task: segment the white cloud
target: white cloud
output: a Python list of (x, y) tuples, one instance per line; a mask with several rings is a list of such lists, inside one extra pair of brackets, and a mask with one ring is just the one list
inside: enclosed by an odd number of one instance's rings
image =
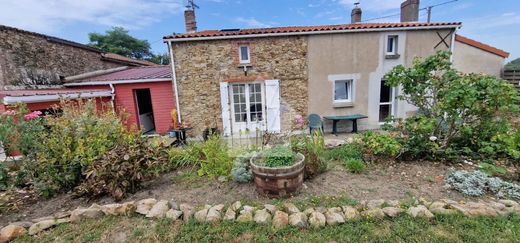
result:
[(402, 0), (366, 0), (362, 1), (356, 0), (333, 0), (344, 6), (350, 9), (353, 8), (355, 2), (361, 2), (360, 7), (364, 10), (372, 11), (377, 12), (385, 11), (395, 9), (400, 9), (400, 4), (404, 1)]
[(247, 18), (241, 17), (239, 17), (235, 19), (235, 21), (247, 25), (247, 27), (258, 28), (267, 28), (272, 26), (270, 25), (259, 21), (253, 17)]
[(182, 0), (55, 0), (51, 1), (47, 0), (2, 0), (0, 11), (0, 23), (21, 28), (39, 32), (58, 32), (61, 27), (69, 24), (82, 23), (95, 24), (109, 26), (119, 26), (131, 29), (139, 29), (160, 21), (161, 17), (178, 13), (182, 11), (184, 7)]

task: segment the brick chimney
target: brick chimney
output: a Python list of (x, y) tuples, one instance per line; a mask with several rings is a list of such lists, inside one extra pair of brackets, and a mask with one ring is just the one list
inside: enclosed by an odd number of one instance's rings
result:
[(362, 19), (362, 12), (361, 8), (358, 7), (358, 5), (357, 3), (353, 9), (352, 8), (351, 17), (351, 22), (352, 24), (356, 23), (360, 23)]
[(419, 18), (419, 10), (420, 0), (405, 0), (401, 5), (401, 22), (418, 22)]
[(186, 31), (188, 33), (192, 33), (197, 31), (197, 29), (196, 18), (194, 9), (186, 9), (184, 12), (185, 21)]

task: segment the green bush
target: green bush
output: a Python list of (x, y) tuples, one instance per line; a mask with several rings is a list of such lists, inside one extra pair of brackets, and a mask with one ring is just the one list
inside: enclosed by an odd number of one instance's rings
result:
[(115, 200), (120, 200), (128, 193), (132, 193), (139, 189), (143, 182), (159, 175), (163, 170), (164, 166), (167, 162), (167, 158), (160, 146), (153, 146), (146, 142), (143, 138), (138, 137), (133, 141), (126, 143), (119, 144), (93, 163), (85, 172), (86, 177), (76, 189), (74, 193), (78, 196), (86, 196), (95, 198), (106, 195), (111, 195)]
[(449, 157), (464, 154), (478, 155), (482, 157), (515, 156), (517, 148), (509, 149), (506, 137), (514, 134), (514, 128), (511, 123), (518, 115), (519, 108), (515, 103), (520, 102), (520, 97), (516, 89), (510, 84), (493, 76), (478, 74), (463, 74), (454, 69), (450, 60), (451, 52), (440, 52), (422, 60), (416, 59), (410, 68), (401, 65), (397, 66), (385, 76), (388, 84), (395, 87), (400, 86), (403, 92), (399, 99), (404, 100), (417, 107), (419, 111), (416, 116), (405, 120), (403, 124), (397, 124), (398, 136), (404, 144), (403, 154), (413, 158), (424, 158), (440, 156)]
[(50, 127), (40, 141), (41, 145), (32, 150), (22, 168), (28, 174), (39, 191), (44, 195), (49, 196), (58, 191), (70, 190), (77, 186), (85, 177), (85, 173), (96, 160), (100, 158), (118, 144), (134, 140), (139, 134), (133, 130), (129, 131), (126, 125), (122, 122), (125, 118), (117, 115), (108, 107), (101, 112), (97, 110), (95, 99), (76, 102), (62, 102), (60, 106), (62, 110), (61, 115), (54, 117), (46, 116), (46, 123)]
[(328, 166), (328, 162), (326, 157), (326, 153), (324, 139), (323, 134), (320, 130), (316, 130), (311, 136), (301, 136), (291, 137), (291, 147), (293, 151), (297, 153), (301, 153), (305, 158), (305, 178), (312, 178), (326, 171)]
[(350, 172), (352, 173), (356, 173), (358, 174), (363, 172), (366, 170), (366, 166), (364, 162), (360, 159), (349, 158), (344, 161), (345, 168)]
[(363, 146), (366, 152), (372, 154), (376, 156), (386, 156), (395, 158), (400, 154), (401, 148), (401, 144), (394, 138), (388, 134), (383, 134), (370, 131), (365, 133), (364, 133), (362, 138)]
[(202, 143), (200, 148), (193, 150), (196, 151), (200, 151), (201, 159), (199, 162), (200, 168), (198, 171), (199, 176), (206, 175), (210, 177), (229, 176), (233, 165), (233, 161), (229, 153), (229, 149), (227, 145), (221, 140), (219, 136), (211, 136), (208, 140)]
[(22, 154), (29, 155), (41, 145), (41, 137), (44, 133), (44, 127), (43, 125), (44, 121), (39, 111), (30, 112), (24, 103), (19, 103), (13, 107), (9, 107), (9, 110), (1, 114), (0, 115), (0, 143), (3, 147), (6, 154), (9, 155), (15, 152), (21, 152)]
[(278, 145), (276, 146), (266, 150), (261, 153), (261, 162), (264, 166), (269, 167), (277, 167), (290, 166), (294, 164), (295, 162), (296, 156), (294, 152), (288, 147), (286, 146)]
[(167, 152), (170, 165), (169, 165), (171, 169), (174, 169), (187, 166), (194, 165), (198, 162), (198, 158), (195, 158), (191, 156), (195, 154), (192, 150), (194, 148), (191, 146), (189, 146), (184, 148), (176, 147), (170, 148)]
[(349, 144), (345, 144), (335, 148), (329, 151), (328, 156), (330, 159), (337, 160), (345, 161), (349, 159), (362, 159), (363, 155), (363, 148), (361, 144), (357, 143), (351, 143)]

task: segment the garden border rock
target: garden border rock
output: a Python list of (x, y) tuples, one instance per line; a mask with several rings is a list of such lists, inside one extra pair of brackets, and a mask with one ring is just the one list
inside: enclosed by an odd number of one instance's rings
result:
[(175, 202), (148, 198), (137, 202), (133, 201), (117, 204), (98, 205), (94, 204), (87, 208), (80, 207), (68, 213), (39, 218), (31, 221), (15, 222), (0, 229), (0, 242), (8, 242), (25, 234), (34, 235), (60, 224), (71, 223), (77, 223), (85, 219), (99, 218), (105, 216), (126, 216), (141, 215), (147, 218), (154, 219), (166, 217), (174, 221), (184, 221), (195, 220), (200, 223), (209, 222), (229, 221), (253, 223), (265, 225), (271, 224), (276, 230), (290, 225), (300, 228), (312, 227), (317, 228), (340, 224), (350, 221), (359, 220), (363, 217), (367, 218), (390, 219), (405, 213), (414, 218), (432, 218), (436, 215), (454, 214), (459, 213), (468, 217), (486, 216), (490, 217), (505, 216), (515, 213), (520, 215), (520, 203), (510, 200), (466, 202), (462, 201), (458, 202), (447, 199), (443, 199), (432, 202), (420, 200), (406, 209), (394, 201), (376, 200), (361, 203), (356, 207), (349, 205), (327, 208), (320, 207), (314, 208), (310, 207), (303, 210), (291, 203), (286, 203), (280, 207), (268, 204), (258, 207), (243, 205), (239, 200), (226, 208), (224, 204), (206, 205), (197, 207), (187, 204), (181, 204), (178, 208)]

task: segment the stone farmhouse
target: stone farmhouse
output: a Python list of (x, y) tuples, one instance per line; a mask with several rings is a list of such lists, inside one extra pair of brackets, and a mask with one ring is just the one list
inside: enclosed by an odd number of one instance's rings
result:
[[(140, 126), (145, 133), (166, 133), (171, 130), (171, 111), (176, 108), (179, 122), (190, 129), (191, 136), (200, 136), (207, 128), (216, 128), (227, 136), (242, 136), (246, 133), (253, 135), (256, 131), (279, 132), (290, 130), (293, 119), (298, 115), (305, 117), (310, 114), (329, 116), (363, 114), (369, 118), (358, 121), (360, 130), (378, 128), (388, 116), (405, 117), (415, 112), (415, 107), (396, 98), (400, 91), (385, 84), (384, 75), (396, 65), (410, 66), (415, 58), (429, 56), (440, 50), (451, 51), (454, 66), (461, 71), (500, 76), (509, 53), (456, 34), (462, 23), (418, 23), (419, 0), (405, 0), (401, 6), (401, 23), (362, 23), (362, 10), (358, 6), (351, 11), (352, 23), (340, 25), (306, 26), (248, 29), (197, 30), (195, 8), (185, 10), (186, 33), (163, 37), (169, 48), (172, 65), (162, 66), (109, 53), (78, 43), (59, 38), (0, 25), (0, 113), (19, 102), (26, 103), (30, 110), (47, 110), (61, 99), (93, 98), (110, 104), (118, 111), (124, 110), (130, 114), (127, 124)], [(350, 129), (351, 123), (341, 123), (340, 129)], [(324, 130), (330, 131), (329, 121)]]
[[(192, 132), (198, 136), (205, 128), (216, 127), (227, 136), (243, 136), (244, 132), (264, 131), (273, 132), (288, 131), (295, 116), (315, 113), (322, 116), (363, 114), (369, 117), (359, 121), (359, 129), (377, 129), (388, 116), (405, 117), (416, 112), (415, 107), (395, 98), (401, 91), (385, 84), (384, 75), (397, 65), (411, 66), (414, 58), (430, 56), (440, 50), (451, 51), (455, 67), (464, 72), (484, 73), (499, 76), (509, 53), (456, 34), (462, 23), (418, 23), (419, 9), (419, 0), (406, 0), (401, 5), (401, 23), (362, 23), (362, 10), (357, 7), (352, 10), (352, 23), (340, 25), (307, 26), (248, 29), (197, 30), (194, 9), (188, 9), (185, 13), (187, 33), (165, 36), (164, 41), (168, 44), (171, 55), (173, 81), (177, 91), (178, 115), (183, 124), (193, 128)], [(325, 130), (330, 131), (330, 123), (326, 123)]]

